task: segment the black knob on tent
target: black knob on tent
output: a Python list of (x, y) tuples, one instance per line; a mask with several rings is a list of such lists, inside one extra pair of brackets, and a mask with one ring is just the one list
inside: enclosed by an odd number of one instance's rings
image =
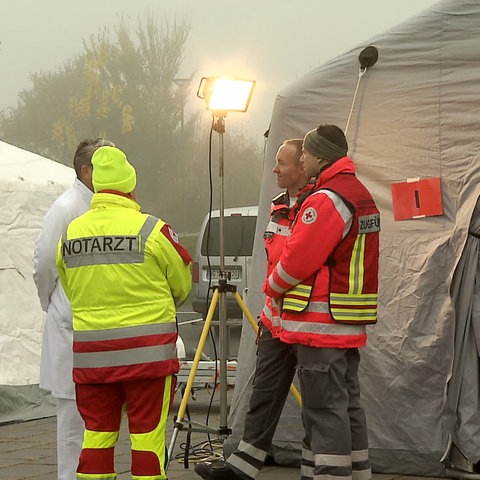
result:
[(377, 62), (378, 58), (378, 51), (376, 47), (372, 46), (368, 46), (361, 51), (358, 58), (360, 63), (361, 69), (367, 69), (372, 66)]

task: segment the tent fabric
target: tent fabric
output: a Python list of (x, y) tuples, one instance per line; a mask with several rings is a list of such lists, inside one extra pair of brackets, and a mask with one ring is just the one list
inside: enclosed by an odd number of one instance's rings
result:
[(41, 309), (32, 275), (32, 257), (35, 241), (39, 234), (45, 214), (55, 199), (73, 183), (75, 176), (73, 169), (52, 161), (39, 155), (0, 141), (0, 203), (1, 207), (0, 228), (0, 300), (2, 307), (0, 314), (0, 395), (0, 422), (36, 418), (37, 414), (53, 413), (51, 399), (38, 389), (41, 342), (45, 314)]
[[(472, 0), (444, 0), (408, 20), (317, 68), (281, 91), (274, 104), (266, 152), (253, 257), (252, 273), (247, 306), (256, 317), (265, 303), (261, 288), (266, 273), (262, 234), (267, 221), (271, 198), (278, 192), (272, 171), (276, 149), (285, 138), (303, 137), (306, 132), (322, 123), (333, 123), (345, 128), (359, 74), (358, 54), (368, 45), (374, 45), (379, 51), (379, 61), (362, 76), (347, 133), (350, 154), (357, 165), (358, 174), (372, 193), (381, 213), (379, 292), (379, 323), (368, 327), (369, 342), (362, 352), (360, 379), (369, 427), (371, 459), (376, 472), (440, 476), (444, 471), (440, 462), (455, 424), (457, 412), (449, 410), (447, 395), (454, 357), (455, 311), (450, 292), (453, 275), (464, 246), (472, 213), (480, 193), (480, 137), (477, 131), (480, 119), (480, 3)], [(394, 221), (391, 184), (413, 178), (440, 177), (443, 214), (403, 221)], [(225, 442), (225, 454), (229, 453), (240, 440), (250, 391), (251, 373), (254, 368), (255, 347), (249, 327), (245, 325), (239, 355), (239, 366), (229, 419), (234, 433)], [(274, 459), (280, 463), (287, 461), (281, 452), (300, 452), (303, 433), (298, 406), (292, 403), (285, 408), (274, 442)]]
[(476, 205), (472, 218), (466, 244), (452, 282), (452, 295), (456, 312), (456, 322), (452, 376), (448, 390), (448, 399), (451, 410), (458, 413), (452, 436), (453, 443), (456, 447), (471, 464), (479, 463), (480, 459), (480, 392), (479, 388), (480, 370), (480, 223), (480, 198)]

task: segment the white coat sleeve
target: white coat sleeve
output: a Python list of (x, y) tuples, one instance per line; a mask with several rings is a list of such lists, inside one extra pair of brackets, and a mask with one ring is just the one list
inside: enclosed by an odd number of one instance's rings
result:
[(61, 206), (54, 204), (45, 217), (41, 232), (36, 242), (33, 257), (33, 276), (36, 286), (42, 309), (46, 312), (50, 302), (50, 298), (55, 288), (58, 278), (58, 273), (56, 267), (56, 253), (58, 241), (64, 230), (71, 219), (67, 209)]

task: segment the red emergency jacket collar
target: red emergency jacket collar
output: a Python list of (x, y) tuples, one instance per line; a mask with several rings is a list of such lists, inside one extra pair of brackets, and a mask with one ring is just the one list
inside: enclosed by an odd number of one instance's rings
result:
[(355, 165), (350, 157), (347, 156), (339, 159), (329, 166), (320, 172), (315, 185), (315, 190), (320, 189), (322, 185), (328, 181), (339, 173), (351, 173), (355, 174), (356, 170)]
[(295, 204), (291, 209), (289, 215), (289, 220), (293, 221), (301, 206), (307, 197), (317, 190), (321, 189), (322, 185), (340, 173), (350, 173), (355, 174), (356, 170), (355, 164), (350, 157), (346, 156), (339, 159), (329, 166), (324, 169), (315, 177), (311, 177), (307, 184), (297, 195), (297, 200)]

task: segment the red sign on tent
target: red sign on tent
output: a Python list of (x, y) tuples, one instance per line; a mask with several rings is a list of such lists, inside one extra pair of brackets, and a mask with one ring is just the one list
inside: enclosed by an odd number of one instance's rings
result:
[(397, 183), (391, 185), (394, 219), (397, 220), (404, 220), (439, 215), (443, 214), (443, 210), (441, 194), (440, 177), (424, 179), (416, 178)]

